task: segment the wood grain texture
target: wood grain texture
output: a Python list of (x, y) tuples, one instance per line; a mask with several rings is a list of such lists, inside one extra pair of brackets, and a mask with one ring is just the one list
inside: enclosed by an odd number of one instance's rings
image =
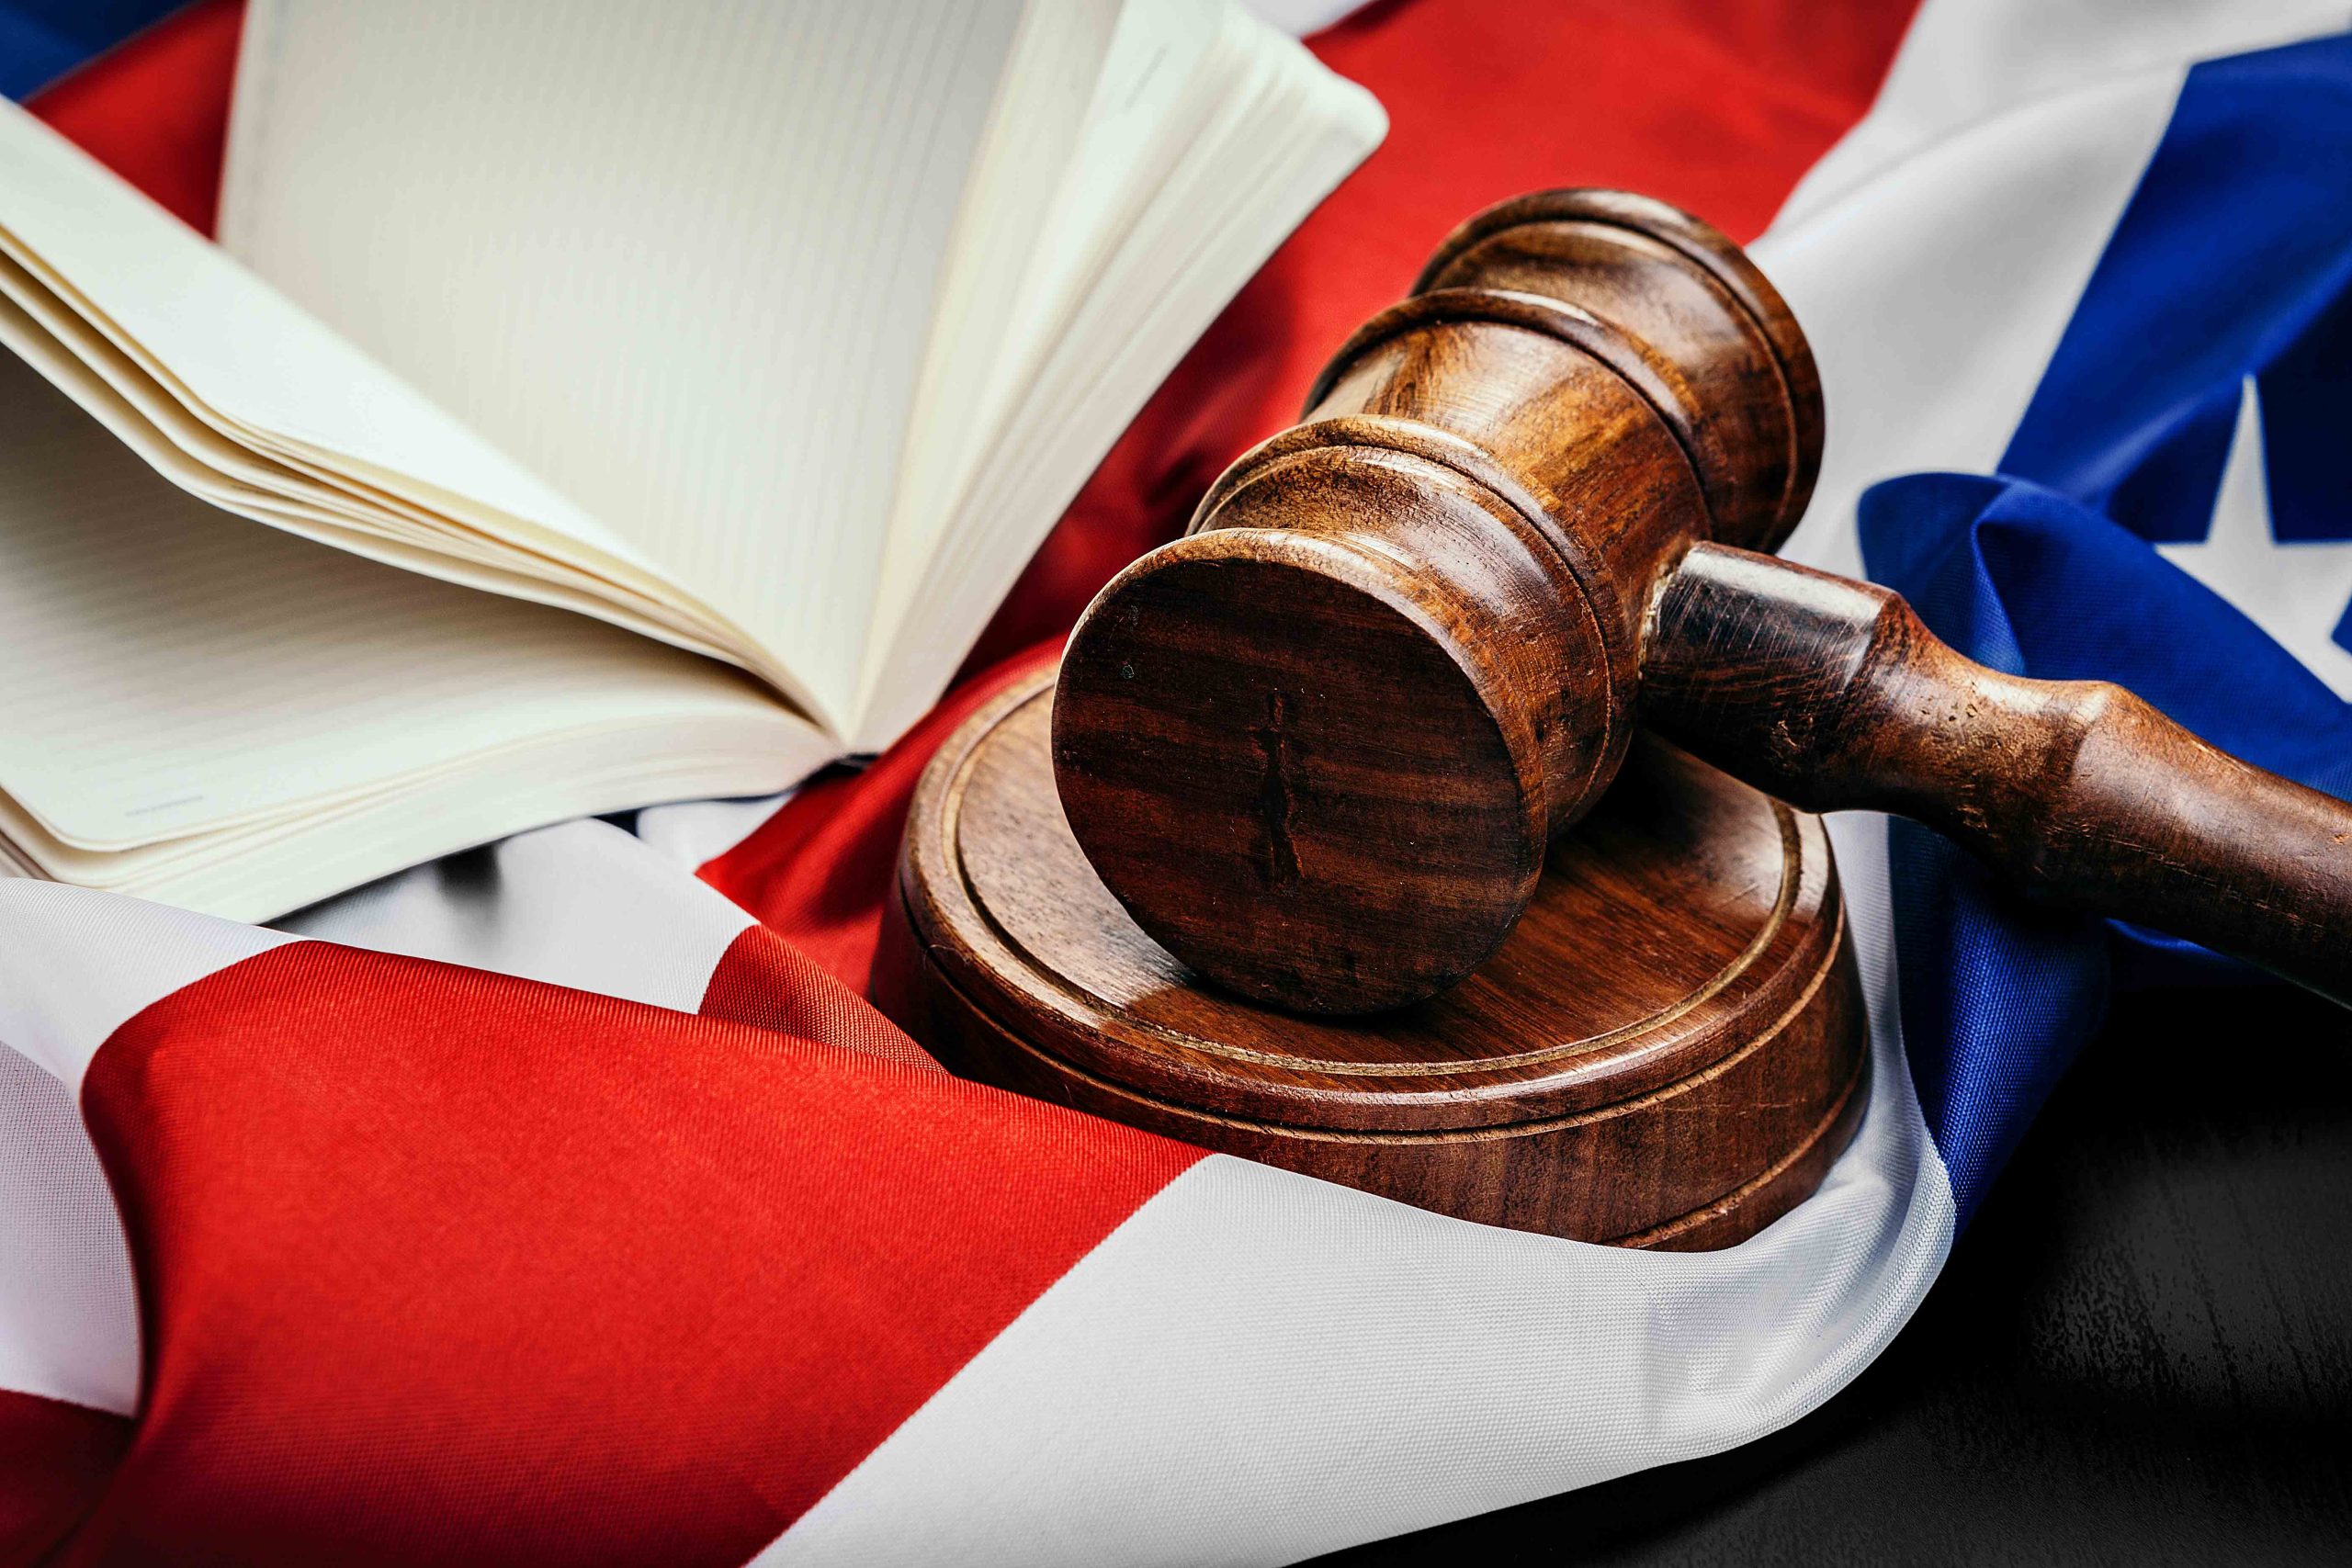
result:
[(1476, 975), (1435, 1000), (1365, 1021), (1309, 1020), (1271, 1010), (1206, 986), (1129, 920), (1087, 863), (1058, 809), (1047, 752), (1048, 688), (1041, 679), (979, 713), (939, 751), (918, 792), (873, 988), (885, 1009), (944, 1063), (965, 1075), (1196, 1143), (1479, 1221), (1638, 1247), (1706, 1247), (1744, 1238), (1814, 1189), (1858, 1122), (1865, 1103), (1862, 1010), (1834, 869), (1820, 825), (1656, 740), (1633, 747), (1622, 787), (1556, 846), (1535, 883), (1529, 917)]
[(1125, 909), (1172, 953), (1241, 996), (1309, 1014), (1360, 1014), (1415, 1003), (1461, 981), (1500, 947), (1533, 894), (1549, 843), (1594, 807), (1646, 721), (1747, 781), (1817, 809), (1863, 806), (1919, 818), (2047, 897), (2158, 927), (2257, 962), (2339, 1000), (2352, 999), (2352, 807), (2224, 756), (2113, 687), (2045, 687), (1982, 671), (1933, 639), (1888, 595), (1740, 553), (1781, 541), (1810, 496), (1823, 431), (1819, 379), (1795, 320), (1737, 247), (1689, 215), (1618, 192), (1566, 191), (1520, 198), (1470, 220), (1438, 249), (1412, 298), (1376, 315), (1342, 345), (1311, 393), (1306, 422), (1244, 456), (1208, 491), (1187, 537), (1145, 556), (1108, 584), (1071, 636), (1053, 718), (1055, 774), (1075, 837)]
[(1713, 227), (1663, 203), (1626, 192), (1578, 188), (1535, 193), (1488, 209), (1465, 222), (1442, 243), (1414, 286), (1414, 294), (1464, 286), (1547, 296), (1565, 287), (1575, 308), (1624, 331), (1662, 375), (1677, 381), (1693, 429), (1685, 438), (1704, 479), (1715, 537), (1760, 549), (1776, 548), (1801, 519), (1817, 474), (1825, 416), (1818, 375), (1808, 345), (1789, 308), (1742, 250)]
[(2352, 1004), (2352, 816), (2343, 802), (2265, 772), (2199, 740), (2130, 692), (2106, 682), (2028, 681), (1977, 665), (1934, 637), (1894, 592), (1736, 548), (1702, 544), (1661, 587), (1644, 662), (1644, 722), (1740, 777), (1809, 810), (1871, 809), (1913, 817), (1954, 840), (2033, 896), (2166, 931), (2260, 964), (2341, 1002)]
[(1308, 1011), (1361, 1012), (1422, 999), (1467, 975), (1501, 943), (1530, 896), (1549, 840), (1591, 809), (1632, 738), (1642, 620), (1657, 575), (1725, 515), (1733, 537), (1770, 546), (1793, 525), (1818, 466), (1818, 378), (1784, 305), (1728, 241), (1674, 209), (1615, 192), (1558, 192), (1510, 204), (1466, 225), (1442, 248), (1417, 296), (1373, 318), (1340, 350), (1310, 395), (1307, 422), (1241, 457), (1203, 500), (1189, 537), (1148, 556), (1107, 586), (1072, 637), (1055, 716), (1056, 775), (1078, 838), (1127, 909), (1170, 950), (1243, 995)]

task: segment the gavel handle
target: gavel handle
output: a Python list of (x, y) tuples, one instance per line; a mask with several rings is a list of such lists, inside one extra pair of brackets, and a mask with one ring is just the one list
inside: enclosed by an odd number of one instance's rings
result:
[(1894, 592), (1724, 546), (1699, 544), (1661, 583), (1653, 601), (1642, 666), (1641, 718), (1656, 731), (1726, 771), (1806, 810), (1871, 809), (1910, 817), (1943, 832), (2031, 893), (2058, 903), (2147, 925), (2247, 960), (2352, 1007), (2352, 806), (2253, 766), (2199, 739), (2127, 690), (2104, 682), (2033, 681), (1977, 665), (1936, 637)]

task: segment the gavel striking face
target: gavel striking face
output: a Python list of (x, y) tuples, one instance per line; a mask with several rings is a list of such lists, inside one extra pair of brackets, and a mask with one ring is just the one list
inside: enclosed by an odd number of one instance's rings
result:
[(1503, 941), (1532, 895), (1551, 842), (1608, 788), (1637, 722), (1800, 807), (1895, 810), (1935, 825), (2043, 896), (2153, 924), (2255, 960), (2342, 999), (2352, 998), (2352, 809), (2204, 746), (2118, 687), (2024, 681), (1976, 666), (1932, 637), (1894, 594), (1763, 556), (1795, 526), (1817, 470), (1824, 417), (1811, 351), (1778, 293), (1724, 235), (1665, 205), (1616, 192), (1558, 191), (1511, 201), (1471, 220), (1441, 245), (1410, 299), (1372, 319), (1332, 359), (1309, 399), (1307, 421), (1242, 457), (1204, 497), (1187, 536), (1145, 556), (1108, 584), (1071, 636), (1054, 702), (1053, 760), (1065, 814), (1095, 870), (1148, 933), (1211, 979), (1253, 998), (1305, 1012), (1363, 1012), (1426, 999), (1470, 972)]

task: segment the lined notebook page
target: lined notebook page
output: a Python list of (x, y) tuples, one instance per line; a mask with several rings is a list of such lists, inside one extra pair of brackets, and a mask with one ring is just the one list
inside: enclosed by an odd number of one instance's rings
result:
[(589, 730), (717, 719), (734, 727), (745, 746), (782, 755), (809, 731), (743, 675), (586, 618), (452, 586), (308, 542), (209, 508), (158, 477), (87, 414), (12, 355), (0, 357), (0, 788), (62, 840), (88, 848), (137, 844), (340, 799), (547, 738)]
[[(1051, 199), (1030, 214), (1037, 243), (1003, 262), (1018, 268), (998, 289), (963, 293), (952, 282), (942, 297), (927, 372), (913, 412), (914, 433), (895, 500), (868, 646), (868, 682), (881, 672), (876, 641), (887, 641), (914, 581), (935, 554), (974, 468), (1001, 435), (1005, 409), (1033, 378), (1060, 316), (1082, 293), (1088, 262), (1124, 235), (1162, 171), (1148, 165), (1156, 133), (1168, 129), (1175, 96), (1231, 15), (1230, 0), (1150, 0), (1096, 11), (1083, 21), (1102, 30), (1091, 71), (1073, 82), (1059, 114), (1032, 114), (1036, 134), (1056, 135), (1075, 150)], [(942, 649), (951, 663), (961, 659), (961, 649)]]
[[(1082, 299), (1100, 260), (1131, 230), (1165, 175), (1159, 143), (1182, 143), (1199, 132), (1222, 85), (1196, 82), (1225, 27), (1242, 20), (1227, 0), (1152, 0), (1122, 8), (1072, 135), (1078, 148), (995, 333), (995, 358), (944, 401), (956, 419), (933, 419), (899, 489), (868, 644), (868, 688), (887, 674), (886, 649), (916, 587), (933, 562), (978, 469), (1003, 439), (1008, 410), (1030, 388), (1065, 316)], [(963, 304), (951, 294), (941, 300), (940, 339), (958, 339), (979, 325), (958, 319)], [(941, 653), (952, 669), (963, 650), (943, 637)], [(1185, 115), (1187, 90), (1202, 99), (1200, 113)], [(924, 412), (937, 389), (926, 383)]]
[(1001, 383), (943, 525), (901, 516), (919, 543), (891, 558), (874, 638), (876, 649), (853, 748), (871, 750), (900, 734), (936, 696), (1017, 573), (1112, 442), (1190, 345), (1298, 222), (1381, 141), (1386, 118), (1370, 94), (1328, 71), (1303, 48), (1233, 6), (1204, 7), (1154, 0), (1140, 36), (1123, 17), (1097, 117), (1039, 263), (1045, 274), (1016, 330), (1032, 341), (1033, 360)]
[(434, 504), (447, 497), (466, 498), (492, 527), (510, 520), (536, 542), (579, 541), (596, 553), (631, 559), (629, 548), (547, 484), (266, 286), (223, 253), (17, 107), (0, 101), (0, 252), (162, 363), (198, 407), (229, 423), (346, 457), (391, 478)]
[[(0, 347), (13, 353), (73, 398), (159, 473), (199, 498), (240, 514), (414, 570), (495, 592), (573, 608), (727, 658), (734, 650), (690, 640), (691, 629), (667, 619), (662, 604), (637, 599), (614, 587), (608, 577), (546, 576), (548, 565), (469, 531), (428, 525), (377, 497), (366, 502), (228, 438), (198, 418), (153, 377), (4, 256), (0, 256)], [(38, 318), (19, 299), (41, 310)]]
[(631, 540), (663, 570), (762, 638), (838, 716), (850, 703), (906, 425), (961, 197), (1022, 15), (1022, 0), (748, 0), (683, 6), (578, 0), (555, 14), (520, 0), (413, 0), (397, 6), (257, 0), (249, 7), (224, 197), (223, 242), (263, 276)]

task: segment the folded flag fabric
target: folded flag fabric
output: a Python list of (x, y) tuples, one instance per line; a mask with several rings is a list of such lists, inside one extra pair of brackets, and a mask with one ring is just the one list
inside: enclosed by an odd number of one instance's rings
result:
[[(1390, 141), (1280, 253), (1146, 409), (1029, 570), (956, 694), (888, 756), (774, 803), (707, 803), (562, 825), (420, 868), (263, 931), (48, 884), (0, 885), (0, 1562), (1279, 1562), (1726, 1448), (1798, 1418), (1849, 1382), (1899, 1331), (2113, 984), (2253, 977), (2154, 934), (2027, 909), (1925, 834), (1863, 816), (1832, 821), (1872, 1017), (1871, 1105), (1821, 1192), (1747, 1244), (1716, 1254), (1649, 1256), (1471, 1225), (967, 1084), (939, 1070), (859, 996), (912, 780), (956, 721), (1030, 667), (1109, 571), (1174, 528), (1220, 466), (1286, 420), (1318, 360), (1470, 209), (1523, 188), (1590, 182), (1655, 191), (1747, 237), (1813, 337), (1830, 407), (1826, 467), (1792, 556), (1893, 582), (1948, 639), (2002, 669), (2121, 680), (2212, 739), (2323, 789), (2352, 790), (2352, 506), (2337, 463), (2352, 231), (2352, 49), (2336, 6), (2022, 0), (1627, 7), (1416, 0), (1345, 17), (1314, 45), (1388, 107)], [(30, 101), (202, 223), (206, 120), (225, 99), (235, 7), (178, 11)]]

